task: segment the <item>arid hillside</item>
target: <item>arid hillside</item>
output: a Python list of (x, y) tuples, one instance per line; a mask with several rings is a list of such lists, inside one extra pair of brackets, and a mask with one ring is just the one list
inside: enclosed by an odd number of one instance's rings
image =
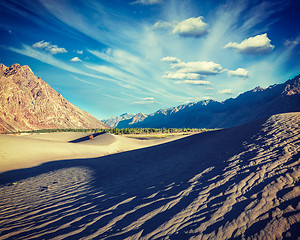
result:
[(7, 132), (22, 131), (36, 129), (67, 128), (107, 128), (109, 127), (88, 113), (80, 109), (69, 102), (40, 78), (35, 76), (31, 69), (27, 66), (21, 66), (17, 64), (7, 67), (0, 63), (0, 133)]

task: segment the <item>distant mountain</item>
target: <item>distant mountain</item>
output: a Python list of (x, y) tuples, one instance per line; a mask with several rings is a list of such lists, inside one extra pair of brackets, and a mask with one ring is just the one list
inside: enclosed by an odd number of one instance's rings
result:
[(114, 128), (115, 127), (117, 126), (120, 121), (123, 121), (131, 118), (135, 116), (135, 114), (124, 113), (124, 114), (107, 119), (102, 120), (100, 120), (104, 123), (109, 126)]
[(148, 114), (141, 113), (135, 114), (124, 113), (124, 114), (110, 118), (109, 119), (101, 120), (103, 122), (109, 126), (111, 127), (126, 128), (130, 125), (144, 120), (148, 115)]
[(144, 118), (138, 118), (135, 116), (126, 120), (120, 121), (116, 127), (120, 128), (151, 127), (160, 128), (164, 127), (169, 128), (180, 128), (184, 127), (195, 128), (225, 128), (244, 124), (254, 120), (280, 113), (292, 112), (296, 112), (300, 111), (300, 74), (294, 78), (282, 84), (272, 85), (265, 89), (258, 87), (252, 90), (239, 95), (238, 97), (233, 99), (231, 98), (223, 102), (219, 102), (212, 100), (201, 101), (196, 103), (192, 103), (166, 109), (162, 109), (150, 115), (144, 115)]
[(130, 125), (133, 125), (143, 121), (148, 117), (148, 115), (143, 113), (139, 113), (130, 118), (126, 120), (120, 121), (117, 125), (118, 128), (127, 128), (129, 124)]
[(80, 109), (69, 102), (39, 77), (36, 77), (32, 71), (28, 66), (21, 66), (18, 64), (13, 64), (10, 68), (0, 63), (0, 132), (23, 131), (27, 130), (40, 129), (71, 128), (108, 128), (107, 125), (98, 120), (88, 113)]

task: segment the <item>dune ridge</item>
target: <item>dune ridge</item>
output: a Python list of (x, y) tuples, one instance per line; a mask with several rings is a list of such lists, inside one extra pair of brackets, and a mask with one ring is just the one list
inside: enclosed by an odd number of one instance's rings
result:
[(0, 173), (3, 172), (16, 169), (23, 168), (33, 167), (46, 162), (57, 160), (79, 158), (83, 159), (88, 158), (103, 156), (120, 152), (141, 148), (152, 146), (184, 137), (186, 136), (173, 136), (167, 139), (157, 139), (145, 141), (136, 139), (132, 139), (107, 133), (102, 134), (88, 141), (82, 141), (78, 143), (73, 143), (71, 142), (85, 137), (88, 138), (92, 134), (84, 133), (75, 133), (60, 133), (28, 134), (19, 136), (11, 135), (0, 135), (0, 156), (1, 160), (0, 165)]
[(2, 239), (295, 239), (299, 238), (300, 213), (299, 158), (300, 113), (287, 113), (274, 116), (235, 128), (203, 133), (149, 147), (96, 158), (53, 161), (29, 169), (15, 170), (0, 174), (0, 194), (0, 228)]

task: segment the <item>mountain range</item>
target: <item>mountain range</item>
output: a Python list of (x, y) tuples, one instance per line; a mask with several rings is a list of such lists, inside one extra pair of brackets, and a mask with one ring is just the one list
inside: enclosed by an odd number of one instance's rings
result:
[[(122, 118), (114, 117), (113, 127), (122, 128), (138, 128), (142, 127), (155, 128), (215, 128), (226, 128), (240, 125), (276, 114), (288, 112), (296, 112), (300, 111), (300, 74), (282, 84), (276, 84), (265, 88), (257, 87), (251, 90), (241, 94), (237, 97), (228, 99), (222, 102), (211, 100), (202, 101), (165, 109), (161, 109), (151, 114), (145, 114), (141, 113), (131, 116), (128, 114)], [(101, 121), (111, 126), (111, 119)], [(119, 118), (119, 122), (115, 121)]]
[(31, 69), (27, 66), (21, 66), (18, 64), (14, 64), (8, 67), (0, 63), (0, 133), (42, 129), (73, 128), (107, 128), (111, 127), (124, 128), (164, 128), (226, 128), (241, 125), (261, 118), (265, 118), (275, 114), (300, 111), (300, 74), (282, 84), (276, 84), (265, 88), (257, 87), (251, 90), (241, 94), (237, 97), (228, 99), (222, 102), (211, 100), (202, 101), (159, 110), (151, 114), (137, 113), (139, 114), (130, 114), (126, 113), (116, 117), (100, 121), (88, 113), (80, 109), (69, 102), (39, 77), (35, 76)]
[(109, 127), (88, 113), (78, 108), (68, 101), (59, 93), (52, 88), (39, 77), (35, 76), (31, 69), (27, 66), (21, 66), (18, 64), (14, 64), (8, 67), (0, 63), (0, 133), (22, 131), (38, 129), (76, 128), (109, 128)]
[(129, 119), (130, 119), (136, 116), (136, 114), (125, 113), (118, 116), (112, 117), (108, 119), (104, 120), (101, 121), (103, 122), (109, 126), (111, 127), (115, 127), (117, 126), (119, 122)]

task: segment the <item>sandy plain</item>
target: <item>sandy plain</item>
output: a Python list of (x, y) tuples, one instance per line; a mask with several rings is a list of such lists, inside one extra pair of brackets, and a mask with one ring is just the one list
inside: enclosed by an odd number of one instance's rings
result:
[[(25, 134), (17, 135), (0, 135), (0, 156), (1, 160), (0, 165), (0, 173), (3, 172), (15, 169), (33, 167), (49, 161), (68, 159), (79, 158), (83, 159), (108, 155), (120, 152), (152, 146), (156, 145), (184, 137), (185, 136), (172, 136), (168, 138), (149, 140), (148, 141), (135, 139), (114, 135), (107, 133), (97, 135), (97, 134), (64, 132), (56, 133)], [(96, 136), (92, 139), (88, 139), (90, 135)]]
[(1, 169), (0, 178), (0, 239), (7, 239), (299, 239), (300, 219), (300, 188), (299, 184), (300, 172), (300, 113), (289, 113), (277, 115), (238, 127), (203, 133), (181, 138), (150, 140), (139, 140), (106, 134), (98, 135), (91, 140), (69, 143), (87, 136), (80, 134), (59, 134), (16, 136), (0, 135), (0, 144)]

